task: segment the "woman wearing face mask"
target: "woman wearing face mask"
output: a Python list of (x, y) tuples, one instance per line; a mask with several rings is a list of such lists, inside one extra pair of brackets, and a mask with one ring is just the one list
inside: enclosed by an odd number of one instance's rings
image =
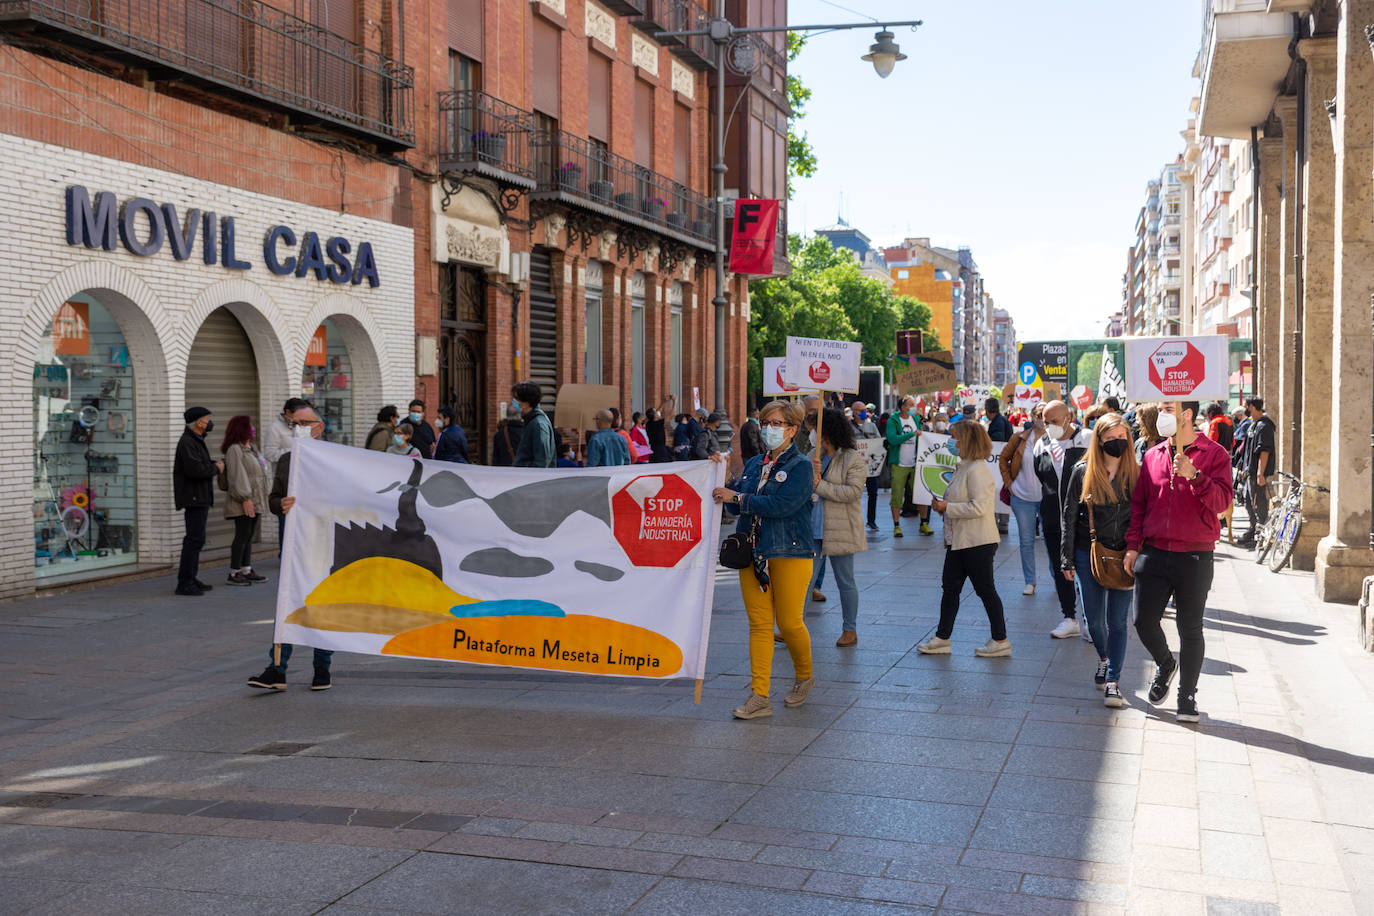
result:
[(986, 461), (992, 454), (992, 443), (986, 431), (977, 422), (960, 422), (953, 425), (946, 448), (960, 459), (943, 499), (932, 499), (931, 508), (945, 515), (945, 553), (939, 623), (935, 635), (916, 647), (921, 654), (951, 654), (950, 641), (965, 581), (971, 580), (975, 592), (983, 602), (991, 629), (990, 638), (973, 653), (981, 657), (1005, 657), (1011, 655), (1011, 643), (1007, 637), (1003, 605), (995, 587), (993, 566), (1000, 537), (995, 519), (996, 483)]
[(1042, 407), (1036, 406), (1032, 416), (1013, 435), (999, 456), (998, 462), (1003, 484), (1010, 492), (1010, 506), (1017, 523), (1019, 552), (1023, 576), (1023, 595), (1030, 596), (1035, 594), (1037, 583), (1034, 552), (1038, 517), (1042, 506), (1043, 488), (1036, 475), (1032, 456), (1035, 441), (1045, 433)]
[(234, 521), (234, 537), (231, 545), (230, 568), (226, 583), (232, 586), (246, 586), (267, 581), (266, 577), (256, 574), (252, 568), (252, 542), (261, 511), (267, 505), (268, 483), (267, 463), (253, 445), (257, 432), (248, 416), (238, 415), (230, 418), (220, 450), (224, 456), (224, 479), (227, 486), (227, 498), (223, 516)]
[(1156, 423), (1160, 413), (1159, 404), (1141, 404), (1136, 411), (1136, 417), (1139, 435), (1135, 443), (1135, 449), (1137, 461), (1143, 460), (1143, 454), (1166, 437), (1159, 434)]
[(1062, 520), (1061, 560), (1064, 578), (1078, 581), (1082, 595), (1085, 619), (1099, 660), (1093, 681), (1105, 691), (1104, 704), (1115, 709), (1124, 705), (1119, 683), (1126, 648), (1128, 620), (1132, 591), (1105, 587), (1092, 574), (1090, 547), (1094, 531), (1100, 544), (1110, 550), (1123, 550), (1131, 517), (1131, 499), (1140, 471), (1132, 445), (1129, 426), (1121, 415), (1109, 413), (1097, 418), (1085, 457), (1074, 466), (1065, 490)]
[(821, 467), (814, 485), (821, 517), (821, 524), (817, 542), (818, 553), (830, 559), (842, 606), (842, 633), (836, 644), (837, 648), (857, 645), (858, 591), (854, 575), (854, 555), (867, 549), (860, 505), (867, 477), (867, 458), (855, 448), (853, 423), (836, 409), (827, 407), (821, 417), (821, 446), (813, 463), (813, 474)]
[(746, 536), (757, 527), (752, 565), (738, 573), (748, 618), (751, 691), (745, 703), (733, 711), (736, 718), (746, 719), (771, 715), (770, 685), (775, 623), (794, 664), (795, 683), (784, 699), (785, 707), (802, 706), (814, 684), (810, 639), (802, 617), (812, 571), (811, 499), (814, 480), (811, 461), (797, 451), (792, 441), (803, 431), (804, 407), (794, 402), (772, 401), (761, 409), (758, 422), (767, 452), (749, 459), (735, 489), (721, 487), (713, 490), (713, 499), (739, 515), (736, 532)]
[(409, 457), (422, 457), (421, 452), (411, 444), (411, 439), (414, 433), (414, 428), (409, 421), (402, 421), (396, 427), (393, 433), (391, 442), (385, 451), (390, 454), (403, 455)]

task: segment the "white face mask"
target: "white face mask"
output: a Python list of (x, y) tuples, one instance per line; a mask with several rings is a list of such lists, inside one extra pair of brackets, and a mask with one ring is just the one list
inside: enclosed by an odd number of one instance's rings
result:
[(1046, 427), (1046, 432), (1052, 440), (1058, 440), (1063, 438), (1066, 429), (1060, 425), (1050, 425)]
[(814, 447), (816, 445), (817, 441), (816, 431), (812, 429), (809, 433), (809, 439), (810, 445)]
[(765, 446), (771, 451), (781, 446), (785, 440), (785, 429), (771, 426), (761, 427), (761, 436)]
[(1162, 437), (1167, 438), (1175, 435), (1177, 431), (1177, 419), (1174, 414), (1166, 413), (1160, 413), (1156, 420), (1156, 430)]
[(312, 431), (310, 426), (295, 426), (293, 429), (293, 438), (300, 439), (312, 438)]

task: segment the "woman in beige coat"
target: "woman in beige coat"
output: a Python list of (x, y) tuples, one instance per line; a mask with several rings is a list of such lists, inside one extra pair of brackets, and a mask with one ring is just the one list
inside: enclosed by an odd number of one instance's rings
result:
[(233, 586), (247, 586), (268, 580), (254, 571), (251, 565), (251, 549), (259, 515), (267, 509), (268, 484), (267, 463), (252, 445), (256, 435), (251, 419), (245, 415), (235, 415), (228, 423), (221, 449), (224, 455), (223, 488), (227, 490), (224, 517), (234, 521), (235, 531), (231, 546), (230, 567), (227, 584)]
[(940, 619), (935, 635), (917, 647), (922, 654), (950, 654), (950, 638), (959, 607), (959, 597), (966, 580), (971, 580), (976, 593), (983, 602), (991, 628), (991, 638), (974, 653), (981, 657), (1011, 656), (1011, 644), (1007, 638), (1003, 606), (995, 587), (993, 565), (1000, 538), (994, 513), (998, 488), (989, 465), (993, 445), (987, 433), (977, 422), (962, 421), (952, 425), (947, 448), (960, 459), (943, 499), (933, 499), (932, 508), (944, 515), (946, 551), (943, 571)]
[(843, 632), (835, 644), (840, 647), (857, 645), (858, 590), (854, 574), (854, 555), (867, 549), (861, 503), (867, 480), (867, 460), (856, 448), (853, 426), (840, 410), (828, 408), (822, 413), (820, 447), (812, 452), (815, 494), (820, 501), (823, 518), (819, 554), (829, 558), (841, 600)]

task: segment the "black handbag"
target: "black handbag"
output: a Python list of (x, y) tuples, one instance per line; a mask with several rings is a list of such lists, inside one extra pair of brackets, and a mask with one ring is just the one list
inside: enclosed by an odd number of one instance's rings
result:
[(752, 528), (748, 534), (732, 533), (721, 544), (719, 558), (720, 565), (730, 569), (743, 570), (753, 565), (753, 553), (756, 540), (756, 532)]

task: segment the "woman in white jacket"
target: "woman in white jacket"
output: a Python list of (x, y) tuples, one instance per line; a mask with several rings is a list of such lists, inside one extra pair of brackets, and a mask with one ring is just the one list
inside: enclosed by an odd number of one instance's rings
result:
[(997, 488), (988, 460), (992, 453), (992, 444), (987, 432), (976, 422), (958, 422), (951, 427), (947, 448), (960, 459), (943, 499), (934, 499), (931, 507), (944, 515), (946, 553), (943, 570), (940, 618), (935, 635), (917, 647), (922, 654), (950, 654), (950, 639), (959, 607), (959, 597), (966, 580), (971, 580), (975, 592), (983, 602), (991, 628), (991, 638), (974, 653), (982, 658), (1011, 656), (1011, 645), (1007, 636), (1002, 602), (995, 588), (993, 566), (1000, 538), (994, 513)]

